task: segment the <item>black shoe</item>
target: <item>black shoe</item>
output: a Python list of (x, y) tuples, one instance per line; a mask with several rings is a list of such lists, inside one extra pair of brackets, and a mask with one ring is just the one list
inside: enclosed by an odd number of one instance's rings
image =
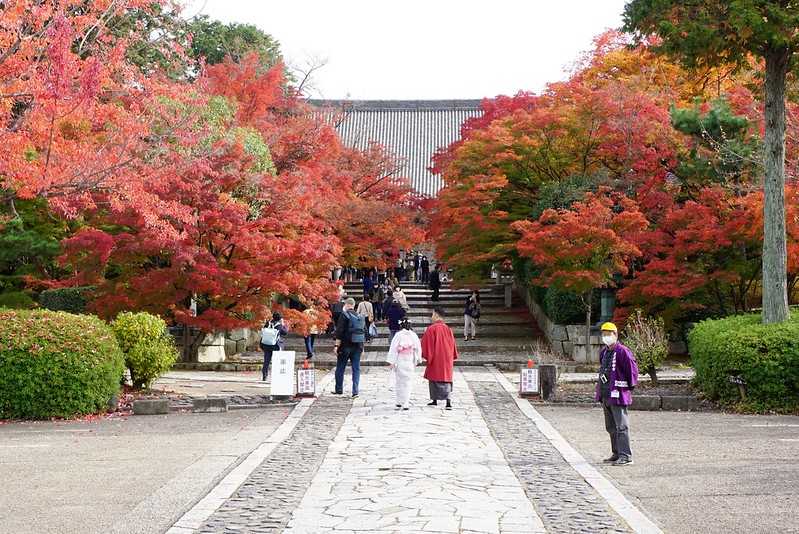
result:
[(445, 409), (447, 410), (451, 410), (452, 408), (451, 402), (448, 400), (446, 403)]
[(359, 394), (355, 393), (357, 394), (353, 394), (352, 397), (352, 399), (355, 399), (359, 398)]
[(315, 356), (312, 354), (310, 354), (306, 356), (306, 360), (310, 360)]
[(409, 407), (403, 407), (402, 410), (404, 411), (408, 411), (409, 409)]
[(331, 393), (334, 395), (343, 395), (343, 392), (339, 391), (335, 391)]
[(620, 457), (619, 459), (615, 461), (612, 465), (617, 466), (633, 465), (633, 460), (630, 458), (624, 457)]
[(618, 461), (619, 457), (617, 455), (613, 455), (607, 458), (602, 461), (603, 463), (610, 464), (615, 462)]
[(400, 404), (395, 404), (396, 408), (400, 408), (403, 406)]
[(427, 404), (429, 406), (437, 406), (437, 401), (432, 401)]

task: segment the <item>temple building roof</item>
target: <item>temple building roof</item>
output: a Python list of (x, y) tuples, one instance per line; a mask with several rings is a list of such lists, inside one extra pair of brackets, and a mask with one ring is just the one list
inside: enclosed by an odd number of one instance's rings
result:
[(396, 155), (402, 168), (400, 173), (408, 178), (415, 190), (425, 196), (434, 197), (443, 185), (440, 177), (430, 173), (431, 159), (436, 150), (447, 146), (460, 137), (460, 129), (465, 120), (481, 114), (480, 100), (311, 100), (312, 105), (331, 110), (330, 116), (335, 118), (335, 125), (344, 142), (352, 147), (365, 148), (371, 143), (379, 143)]

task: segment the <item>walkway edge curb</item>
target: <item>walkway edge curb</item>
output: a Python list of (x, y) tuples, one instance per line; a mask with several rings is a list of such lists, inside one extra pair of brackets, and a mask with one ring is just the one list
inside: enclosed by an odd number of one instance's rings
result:
[[(191, 534), (201, 527), (209, 517), (229, 499), (233, 496), (240, 486), (259, 465), (269, 456), (279, 443), (289, 437), (302, 418), (317, 398), (303, 398), (292, 410), (283, 422), (259, 445), (255, 448), (234, 468), (213, 487), (208, 493), (186, 512), (164, 534)], [(331, 370), (320, 381), (317, 395), (322, 395), (334, 376)]]
[(584, 479), (636, 533), (645, 534), (663, 534), (662, 530), (625, 497), (614, 485), (582, 456), (527, 400), (518, 397), (516, 388), (502, 372), (495, 368), (488, 368), (494, 375), (497, 380), (510, 395), (523, 414), (533, 421), (540, 432), (544, 435), (563, 457)]

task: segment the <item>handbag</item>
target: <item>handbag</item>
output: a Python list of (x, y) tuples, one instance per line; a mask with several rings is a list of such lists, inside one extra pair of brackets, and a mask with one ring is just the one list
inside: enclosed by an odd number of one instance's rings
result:
[(378, 335), (378, 331), (377, 327), (375, 323), (371, 323), (369, 329), (369, 333), (371, 337), (377, 337)]

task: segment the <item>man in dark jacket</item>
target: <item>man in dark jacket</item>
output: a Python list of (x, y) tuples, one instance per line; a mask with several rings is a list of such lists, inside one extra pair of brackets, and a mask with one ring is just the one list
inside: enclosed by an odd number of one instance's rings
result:
[(434, 270), (430, 275), (429, 286), (433, 291), (431, 299), (434, 302), (439, 300), (439, 293), (441, 285), (440, 276), (440, 271), (437, 265)]
[(406, 316), (406, 312), (405, 310), (398, 301), (392, 299), (389, 303), (386, 312), (386, 318), (390, 334), (389, 345), (396, 334), (401, 328), (400, 323)]
[(335, 332), (335, 344), (337, 359), (334, 394), (343, 394), (343, 380), (347, 363), (351, 361), (352, 369), (352, 397), (356, 399), (359, 395), (360, 361), (363, 350), (364, 343), (353, 341), (351, 327), (352, 321), (350, 315), (357, 316), (354, 309), (356, 301), (352, 298), (347, 298), (344, 302), (343, 311), (338, 319)]
[(430, 266), (428, 258), (424, 255), (421, 260), (421, 266), (422, 282), (427, 283), (429, 278), (430, 270)]

